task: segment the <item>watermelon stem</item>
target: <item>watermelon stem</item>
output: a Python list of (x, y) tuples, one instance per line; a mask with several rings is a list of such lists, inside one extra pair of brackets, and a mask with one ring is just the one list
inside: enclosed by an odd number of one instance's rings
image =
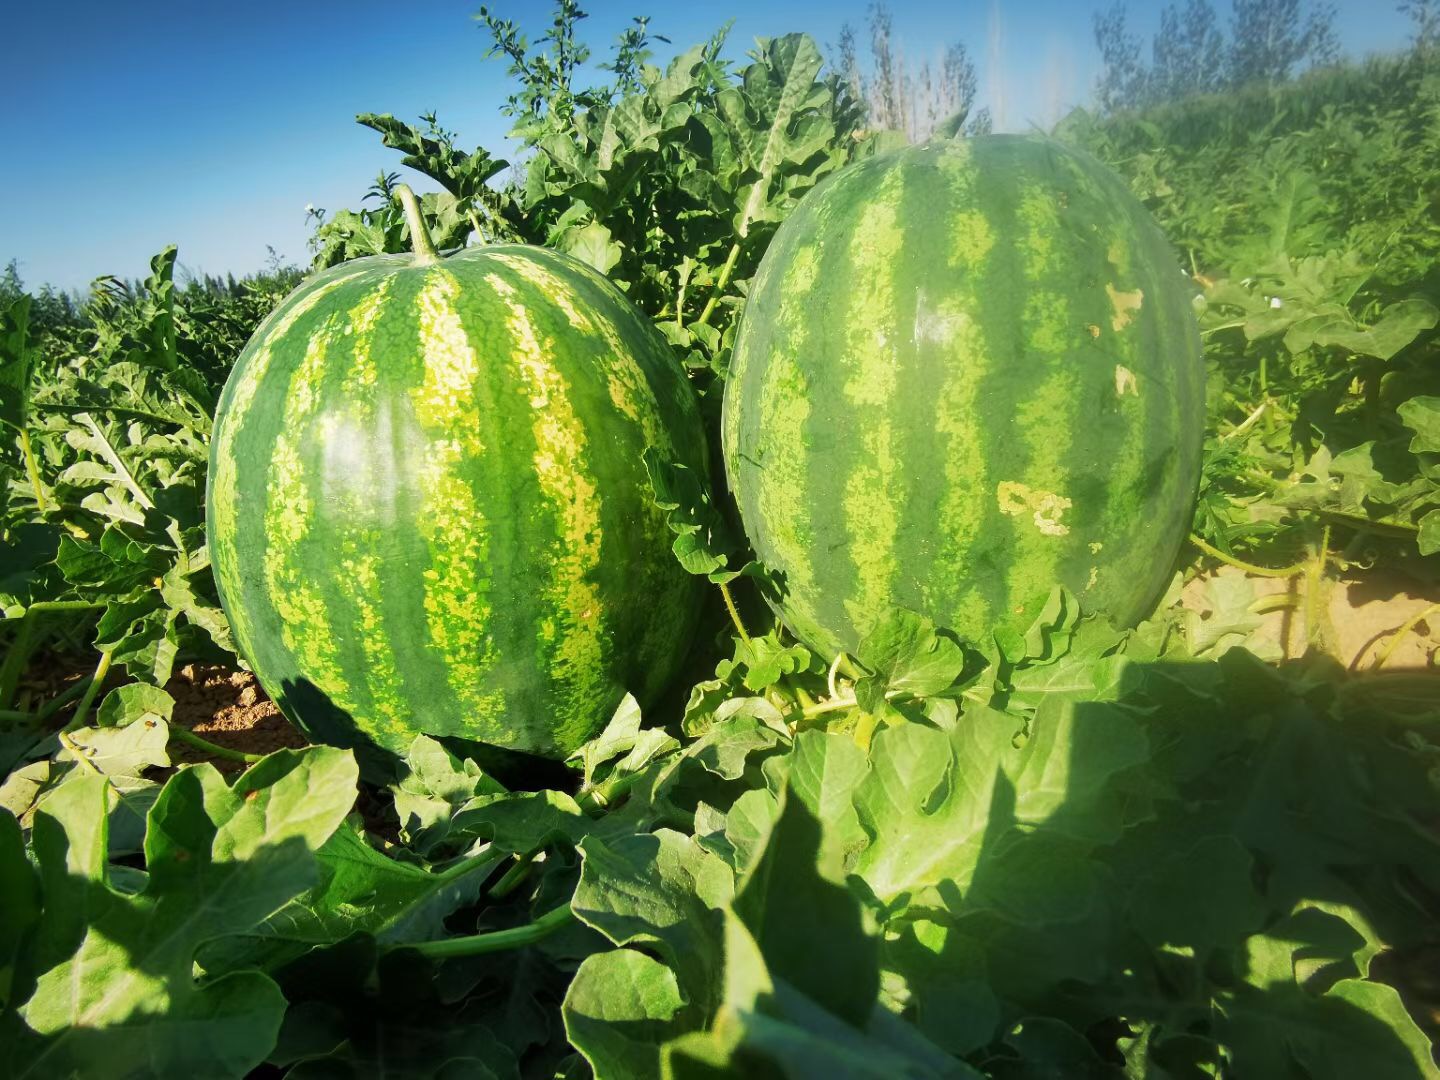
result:
[(93, 674), (74, 715), (62, 730), (65, 734), (82, 727), (98, 691), (108, 675), (115, 646), (100, 650), (100, 657)]
[(731, 249), (725, 263), (723, 265), (712, 292), (696, 323), (703, 325), (708, 325), (709, 319), (729, 282), (740, 253), (742, 240), (737, 240)]
[(1211, 545), (1198, 536), (1193, 534), (1188, 538), (1190, 543), (1202, 552), (1223, 563), (1257, 576), (1284, 578), (1291, 577), (1305, 571), (1309, 566), (1312, 560), (1306, 559), (1286, 567), (1278, 568), (1264, 567), (1237, 559)]
[(507, 950), (535, 943), (570, 923), (575, 918), (568, 902), (527, 924), (511, 928), (474, 935), (415, 943), (396, 942), (387, 947), (387, 951), (398, 949), (412, 949), (424, 956), (436, 959), (478, 955)]
[(747, 633), (730, 590), (726, 583), (720, 582), (719, 586), (731, 619), (741, 639), (748, 648), (752, 644)]
[(407, 219), (415, 262), (421, 265), (440, 261), (440, 257), (426, 226), (420, 204), (412, 189), (407, 185), (402, 183), (396, 185), (393, 192), (403, 208)]
[(169, 738), (188, 745), (195, 749), (212, 756), (232, 761), (249, 764), (262, 760), (264, 755), (249, 753), (225, 747), (205, 739), (182, 727), (172, 724), (169, 728)]
[(1378, 671), (1391, 657), (1405, 638), (1416, 628), (1420, 622), (1440, 611), (1440, 604), (1432, 604), (1415, 613), (1396, 631), (1388, 645), (1377, 657), (1371, 665), (1371, 671)]

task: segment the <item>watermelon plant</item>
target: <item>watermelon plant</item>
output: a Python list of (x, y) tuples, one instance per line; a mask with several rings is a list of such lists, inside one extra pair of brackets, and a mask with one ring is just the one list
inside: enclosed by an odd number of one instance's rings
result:
[(707, 454), (692, 391), (662, 337), (600, 273), (558, 252), (519, 245), (473, 247), (441, 259), (428, 236), (416, 197), (402, 184), (414, 254), (357, 259), (310, 278), (278, 307), (241, 353), (219, 403), (208, 490), (208, 524), (217, 582), (239, 648), (286, 715), (319, 741), (404, 751), (418, 734), (447, 735), (531, 753), (563, 756), (591, 736), (629, 689), (649, 700), (668, 680), (691, 638), (698, 586), (670, 557), (668, 528), (651, 496), (641, 452), (653, 446), (704, 476)]
[(894, 606), (912, 609), (975, 640), (1001, 622), (1033, 620), (1056, 580), (1124, 624), (1148, 615), (1166, 585), (1190, 522), (1198, 478), (1205, 405), (1199, 338), (1187, 280), (1160, 231), (1117, 175), (1090, 157), (1042, 137), (999, 136), (937, 141), (856, 163), (808, 196), (780, 228), (760, 267), (738, 331), (725, 400), (723, 440), (727, 472), (757, 557), (782, 580), (781, 617), (800, 638), (828, 655), (852, 650)]

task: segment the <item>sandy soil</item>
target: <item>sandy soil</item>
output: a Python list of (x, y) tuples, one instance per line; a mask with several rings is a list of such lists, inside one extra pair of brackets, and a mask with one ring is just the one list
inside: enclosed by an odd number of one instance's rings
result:
[[(176, 701), (173, 722), (189, 728), (202, 737), (221, 746), (249, 753), (264, 754), (285, 747), (306, 746), (306, 740), (284, 717), (278, 708), (265, 694), (252, 674), (215, 665), (197, 665), (181, 668), (165, 688)], [(234, 771), (242, 767), (238, 763), (210, 758), (201, 751), (172, 740), (170, 751), (174, 762), (211, 760), (223, 770)]]
[[(1424, 590), (1402, 576), (1372, 572), (1350, 580), (1323, 580), (1310, 606), (1309, 622), (1322, 647), (1353, 671), (1370, 670), (1379, 656), (1390, 646), (1397, 632), (1414, 616), (1440, 601), (1440, 588)], [(1247, 581), (1256, 599), (1250, 606), (1259, 642), (1269, 645), (1274, 659), (1303, 656), (1307, 648), (1305, 580), (1249, 577), (1237, 568), (1223, 566), (1188, 583), (1182, 595), (1182, 606), (1203, 615), (1208, 615), (1207, 584), (1216, 579), (1233, 584)], [(1440, 645), (1440, 610), (1422, 619), (1402, 637), (1384, 663), (1384, 671), (1435, 671)], [(1263, 610), (1288, 601), (1289, 606)]]

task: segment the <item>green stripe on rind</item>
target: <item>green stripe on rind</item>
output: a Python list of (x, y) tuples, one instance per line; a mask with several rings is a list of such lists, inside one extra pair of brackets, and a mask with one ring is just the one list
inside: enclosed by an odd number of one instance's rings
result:
[(281, 640), (306, 678), (339, 709), (352, 715), (356, 710), (358, 689), (345, 674), (332, 607), (323, 580), (316, 579), (306, 555), (315, 544), (311, 536), (317, 501), (316, 475), (309, 467), (306, 451), (313, 445), (309, 428), (322, 399), (318, 389), (325, 377), (328, 350), (341, 336), (344, 324), (339, 313), (333, 313), (309, 339), (302, 361), (294, 368), (287, 386), (282, 425), (273, 449), (266, 485), (267, 496), (263, 520), (267, 544), (262, 562), (269, 603), (278, 620)]
[[(1077, 151), (1074, 160), (1092, 165), (1085, 173), (1095, 186), (1096, 199), (1111, 209), (1114, 221), (1128, 226), (1125, 243), (1113, 243), (1107, 252), (1107, 281), (1115, 294), (1144, 297), (1136, 309), (1129, 298), (1118, 305), (1107, 303), (1101, 335), (1114, 364), (1125, 366), (1108, 388), (1116, 412), (1128, 418), (1107, 479), (1107, 500), (1100, 530), (1116, 538), (1111, 542), (1119, 552), (1154, 550), (1145, 575), (1137, 575), (1136, 562), (1112, 556), (1097, 561), (1090, 601), (1126, 623), (1142, 618), (1165, 588), (1186, 529), (1160, 536), (1163, 524), (1183, 519), (1188, 527), (1198, 483), (1203, 424), (1204, 377), (1199, 337), (1186, 284), (1170, 245), (1122, 181)], [(1118, 330), (1114, 320), (1118, 311), (1130, 317)]]
[(1015, 517), (1015, 542), (1006, 586), (1014, 608), (1043, 599), (1060, 576), (1061, 562), (1071, 544), (1074, 502), (1069, 463), (1074, 455), (1077, 408), (1083, 402), (1086, 373), (1078, 368), (1081, 327), (1075, 325), (1066, 291), (1040, 285), (1078, 268), (1066, 240), (1074, 235), (1061, 220), (1060, 190), (1046, 180), (1023, 186), (1016, 204), (1021, 275), (1028, 286), (1020, 325), (1021, 345), (1026, 364), (1033, 372), (1024, 396), (1016, 403), (1014, 430), (1024, 449), (1024, 466), (1014, 475), (997, 479), (996, 498), (1001, 510)]
[[(633, 657), (628, 671), (645, 671), (637, 691), (652, 692), (669, 679), (676, 640), (689, 639), (696, 584), (688, 575), (676, 575), (674, 560), (667, 552), (636, 560), (633, 552), (649, 549), (648, 537), (668, 535), (663, 513), (653, 500), (648, 478), (637, 465), (647, 447), (655, 447), (666, 457), (703, 471), (705, 448), (693, 397), (685, 380), (675, 378), (676, 368), (667, 346), (651, 326), (602, 279), (568, 272), (568, 264), (548, 265), (547, 252), (526, 252), (523, 256), (506, 254), (522, 281), (527, 303), (534, 311), (555, 305), (571, 329), (581, 332), (576, 355), (587, 361), (569, 369), (577, 408), (585, 411), (594, 434), (586, 459), (598, 489), (608, 496), (600, 501), (601, 553), (592, 573), (607, 606), (599, 617), (605, 638), (624, 645), (610, 651), (615, 660), (617, 687), (628, 683), (619, 656)], [(639, 592), (652, 600), (652, 609), (644, 619), (636, 619), (634, 606), (615, 599)], [(693, 432), (693, 436), (682, 446), (676, 436)], [(667, 420), (664, 404), (674, 406)]]
[(316, 430), (322, 493), (337, 513), (326, 518), (327, 540), (339, 554), (329, 575), (329, 587), (338, 599), (332, 601), (332, 615), (345, 619), (350, 647), (359, 654), (346, 658), (347, 668), (364, 672), (365, 709), (377, 719), (381, 743), (392, 746), (408, 741), (412, 712), (393, 637), (393, 620), (387, 619), (385, 579), (389, 571), (385, 556), (387, 527), (393, 527), (395, 493), (401, 483), (388, 453), (394, 437), (390, 407), (379, 409), (380, 368), (395, 343), (414, 347), (413, 335), (398, 336), (393, 317), (380, 332), (381, 317), (393, 299), (394, 277), (381, 278), (375, 290), (347, 313), (346, 338), (349, 350), (330, 375), (333, 392), (348, 405), (326, 415)]
[(781, 300), (757, 320), (759, 339), (746, 355), (770, 356), (770, 364), (737, 362), (730, 375), (740, 385), (755, 379), (753, 421), (742, 426), (739, 409), (730, 408), (735, 396), (727, 395), (726, 408), (730, 414), (731, 444), (725, 447), (725, 458), (730, 467), (733, 488), (741, 498), (746, 520), (758, 518), (772, 524), (755, 546), (762, 563), (786, 566), (787, 614), (796, 632), (808, 631), (813, 644), (820, 625), (808, 601), (818, 592), (807, 553), (815, 546), (808, 507), (804, 499), (806, 454), (805, 439), (811, 412), (810, 381), (798, 361), (799, 341), (811, 319), (810, 296), (818, 276), (822, 249), (803, 247), (787, 262), (774, 263), (787, 273), (782, 287), (767, 288), (763, 275), (756, 281), (767, 297)]

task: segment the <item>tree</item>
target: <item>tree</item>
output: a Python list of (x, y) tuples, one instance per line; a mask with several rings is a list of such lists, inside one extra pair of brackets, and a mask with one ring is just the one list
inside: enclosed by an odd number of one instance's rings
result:
[[(1333, 27), (1334, 7), (1323, 3), (1303, 12), (1300, 0), (1233, 0), (1228, 39), (1209, 0), (1177, 0), (1161, 10), (1160, 30), (1151, 44), (1150, 64), (1144, 63), (1142, 41), (1128, 29), (1125, 2), (1119, 0), (1094, 18), (1095, 39), (1103, 60), (1095, 92), (1102, 112), (1144, 107), (1196, 94), (1213, 92), (1255, 82), (1272, 85), (1288, 80), (1304, 68), (1332, 63), (1339, 55), (1339, 45)], [(1435, 0), (1410, 0), (1427, 6)]]
[(854, 29), (848, 24), (842, 26), (834, 66), (863, 109), (871, 129), (903, 131), (912, 142), (922, 140), (954, 120), (959, 133), (969, 135), (988, 133), (992, 127), (988, 109), (974, 109), (978, 86), (976, 71), (965, 46), (959, 42), (949, 45), (936, 65), (927, 60), (912, 71), (895, 36), (891, 15), (884, 3), (874, 0), (867, 10), (870, 45), (871, 74), (867, 79), (861, 67)]
[(1228, 85), (1235, 86), (1256, 82), (1274, 85), (1288, 80), (1300, 65), (1319, 66), (1335, 62), (1339, 54), (1339, 45), (1333, 28), (1334, 8), (1327, 4), (1317, 5), (1303, 20), (1299, 0), (1233, 0), (1230, 43), (1226, 60)]
[(1440, 3), (1435, 0), (1405, 0), (1397, 5), (1397, 10), (1409, 16), (1412, 24), (1412, 44), (1417, 51), (1426, 50), (1440, 45)]
[(1224, 39), (1214, 9), (1207, 0), (1191, 0), (1182, 7), (1177, 4), (1168, 5), (1162, 12), (1160, 31), (1152, 46), (1153, 61), (1149, 77), (1151, 97), (1161, 100), (1171, 100), (1195, 94), (1212, 92), (1224, 85), (1226, 52)]
[(1094, 15), (1094, 36), (1102, 57), (1103, 67), (1096, 88), (1100, 109), (1106, 113), (1137, 106), (1147, 101), (1149, 75), (1140, 58), (1141, 46), (1139, 39), (1128, 30), (1125, 0), (1117, 0), (1109, 9)]

